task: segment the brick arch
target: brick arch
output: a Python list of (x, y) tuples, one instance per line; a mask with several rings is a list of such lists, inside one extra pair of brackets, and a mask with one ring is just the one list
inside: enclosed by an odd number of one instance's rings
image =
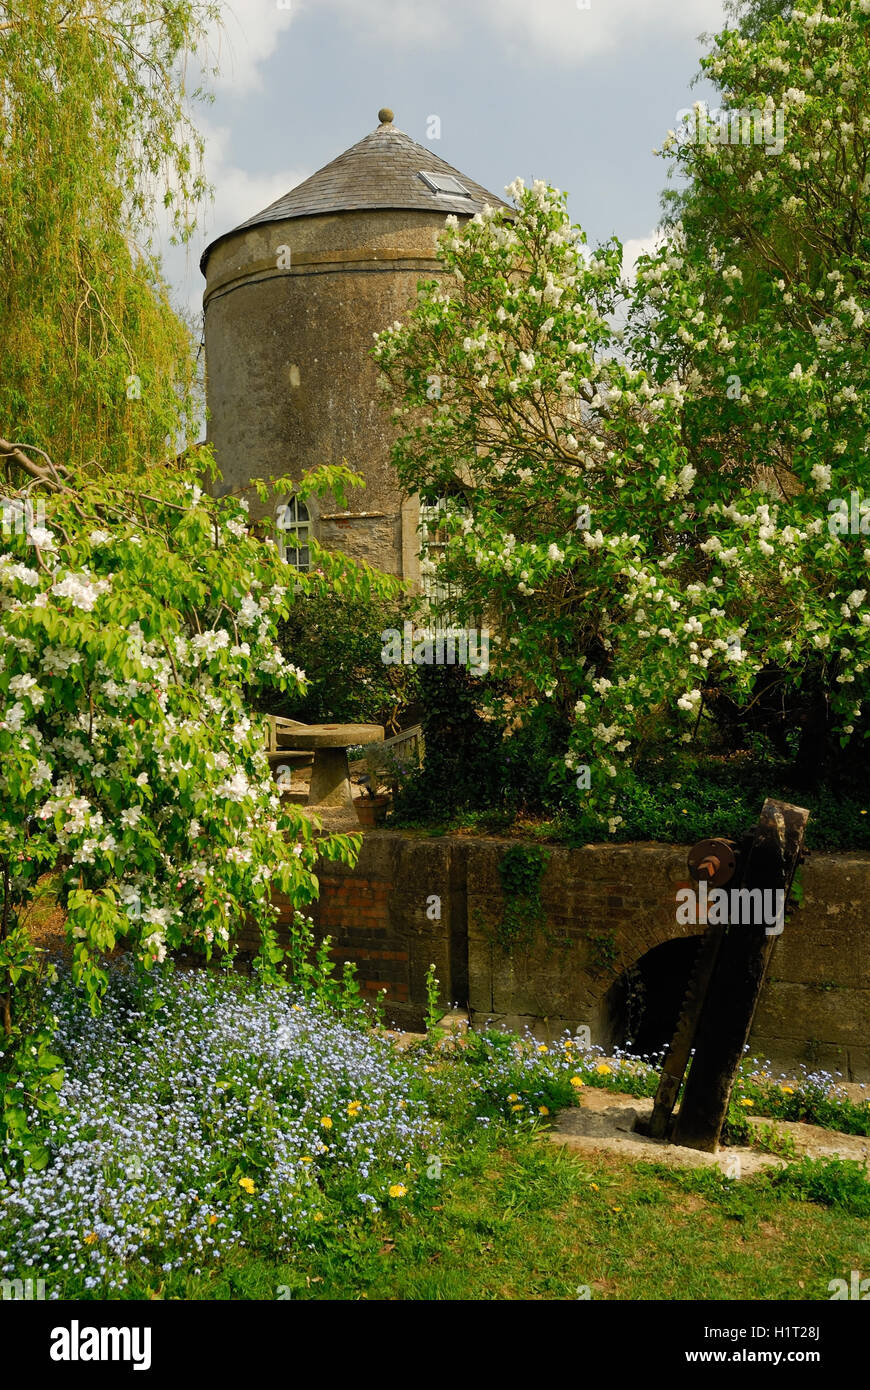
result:
[(594, 1037), (609, 1052), (623, 1048), (643, 1057), (660, 1054), (673, 1036), (682, 1007), (690, 974), (696, 959), (704, 928), (700, 928), (694, 935), (672, 937), (652, 947), (616, 977), (600, 1000)]

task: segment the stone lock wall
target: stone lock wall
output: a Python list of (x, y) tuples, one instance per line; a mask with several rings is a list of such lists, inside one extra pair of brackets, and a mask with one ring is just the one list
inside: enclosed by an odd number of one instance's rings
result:
[[(329, 934), (333, 940), (332, 957), (338, 965), (352, 960), (365, 995), (373, 999), (384, 990), (387, 1018), (400, 1028), (420, 1028), (425, 1012), (427, 969), (434, 963), (445, 1001), (465, 1003), (468, 991), (467, 944), (464, 922), (464, 883), (461, 876), (462, 854), (455, 854), (450, 839), (423, 839), (393, 832), (367, 831), (358, 863), (353, 870), (337, 863), (319, 863), (320, 899), (304, 909), (312, 918), (318, 940)], [(288, 898), (276, 894), (274, 900), (279, 909), (279, 940), (286, 945), (286, 927), (292, 911)], [(249, 930), (240, 939), (241, 950), (256, 950), (256, 937)], [(426, 903), (433, 894), (441, 901)]]
[[(463, 837), (430, 837), (386, 830), (367, 831), (356, 868), (324, 864), (320, 900), (311, 910), (318, 935), (332, 934), (335, 961), (353, 960), (368, 995), (386, 988), (387, 1016), (400, 1027), (419, 1028), (425, 1006), (425, 970), (434, 962), (444, 1003), (468, 1006), (474, 1024), (530, 1029), (544, 1039), (587, 1024), (594, 1042), (608, 1048), (613, 1041), (612, 997), (615, 982), (656, 947), (698, 934), (701, 928), (676, 923), (676, 891), (688, 883), (685, 848), (652, 843), (547, 848), (549, 859), (540, 884), (544, 922), (531, 947), (506, 954), (493, 938), (505, 907), (498, 867), (503, 853), (518, 841)], [(777, 939), (750, 1040), (751, 1050), (779, 1067), (804, 1062), (841, 1072), (846, 1079), (870, 1080), (870, 853), (810, 855), (802, 871), (804, 899)], [(290, 904), (278, 902), (286, 919)]]

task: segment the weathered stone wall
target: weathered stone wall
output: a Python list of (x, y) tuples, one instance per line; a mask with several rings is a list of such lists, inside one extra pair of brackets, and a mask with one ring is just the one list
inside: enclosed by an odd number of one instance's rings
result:
[[(334, 502), (327, 498), (315, 534), (323, 542), (411, 580), (419, 579), (416, 506), (407, 509), (389, 457), (395, 430), (388, 411), (380, 405), (377, 367), (371, 356), (373, 333), (406, 316), (419, 282), (445, 274), (435, 255), (437, 234), (445, 227), (443, 212), (370, 210), (287, 219), (247, 228), (215, 244), (207, 260), (204, 301), (207, 374), (208, 434), (226, 487), (246, 489), (252, 518), (274, 514), (275, 498), (264, 507), (248, 484), (251, 478), (285, 474), (298, 478), (312, 466), (345, 462), (366, 479), (366, 489), (351, 492), (350, 511), (338, 517)], [(290, 247), (290, 266), (278, 267), (281, 246)]]
[[(467, 1004), (475, 1024), (494, 1023), (513, 1028), (528, 1026), (544, 1039), (586, 1023), (594, 1041), (608, 1047), (612, 1040), (611, 998), (614, 982), (658, 945), (696, 934), (701, 929), (676, 922), (676, 890), (688, 884), (685, 848), (649, 843), (571, 849), (552, 845), (540, 887), (545, 921), (531, 948), (507, 955), (492, 937), (505, 908), (497, 864), (514, 841), (424, 836), (381, 830), (366, 833), (357, 867), (323, 865), (320, 901), (313, 910), (317, 932), (333, 934), (335, 960), (353, 959), (369, 993), (387, 989), (388, 1015), (403, 1027), (419, 1026), (425, 1002), (425, 973), (434, 962), (445, 1002)], [(802, 869), (804, 904), (791, 913), (777, 941), (751, 1036), (752, 1051), (781, 1066), (810, 1061), (858, 1081), (870, 1078), (870, 854), (811, 855)]]

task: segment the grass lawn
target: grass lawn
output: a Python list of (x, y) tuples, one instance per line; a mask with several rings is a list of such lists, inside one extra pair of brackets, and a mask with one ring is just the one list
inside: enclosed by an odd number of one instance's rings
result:
[[(574, 1152), (550, 1140), (546, 1126), (590, 1084), (648, 1095), (657, 1075), (651, 1066), (629, 1059), (604, 1060), (567, 1039), (549, 1046), (499, 1033), (428, 1042), (404, 1052), (358, 1020), (284, 988), (197, 971), (184, 976), (161, 970), (142, 980), (124, 962), (113, 965), (109, 995), (97, 1020), (86, 1013), (67, 978), (53, 986), (65, 1072), (61, 1113), (45, 1136), (48, 1157), (43, 1168), (17, 1172), (9, 1154), (0, 1177), (0, 1277), (44, 1279), (50, 1297), (80, 1299), (391, 1299), (828, 1300), (830, 1281), (870, 1267), (870, 1183), (858, 1162), (807, 1160), (736, 1183), (714, 1169), (685, 1171)], [(739, 1082), (732, 1121), (739, 1126), (747, 1105), (774, 1118), (809, 1118), (862, 1134), (870, 1127), (867, 1104), (830, 1098), (824, 1076), (788, 1088), (746, 1077)]]
[(233, 1257), (210, 1279), (163, 1287), (163, 1297), (268, 1299), (559, 1300), (583, 1298), (619, 1300), (828, 1300), (828, 1281), (870, 1267), (870, 1230), (865, 1218), (778, 1194), (762, 1179), (736, 1184), (710, 1170), (688, 1172), (612, 1159), (589, 1163), (543, 1137), (515, 1134), (506, 1141), (480, 1145), (462, 1159), (462, 1172), (446, 1170), (440, 1200), (424, 1211), (409, 1211), (375, 1229), (338, 1220), (290, 1262), (275, 1261), (267, 1246)]

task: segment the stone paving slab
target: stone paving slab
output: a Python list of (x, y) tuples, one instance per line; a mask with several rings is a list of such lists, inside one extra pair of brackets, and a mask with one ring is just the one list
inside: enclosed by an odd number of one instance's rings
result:
[[(652, 1112), (653, 1100), (590, 1087), (581, 1093), (581, 1106), (559, 1112), (550, 1140), (582, 1152), (610, 1152), (635, 1161), (655, 1162), (675, 1167), (717, 1167), (729, 1176), (744, 1178), (767, 1168), (786, 1166), (788, 1159), (742, 1146), (723, 1146), (716, 1154), (674, 1145), (634, 1132), (634, 1126), (638, 1119), (648, 1119)], [(850, 1135), (799, 1122), (775, 1121), (777, 1131), (793, 1139), (797, 1156), (836, 1157), (870, 1163), (870, 1137)], [(775, 1122), (764, 1117), (747, 1117), (751, 1127), (760, 1128)]]

